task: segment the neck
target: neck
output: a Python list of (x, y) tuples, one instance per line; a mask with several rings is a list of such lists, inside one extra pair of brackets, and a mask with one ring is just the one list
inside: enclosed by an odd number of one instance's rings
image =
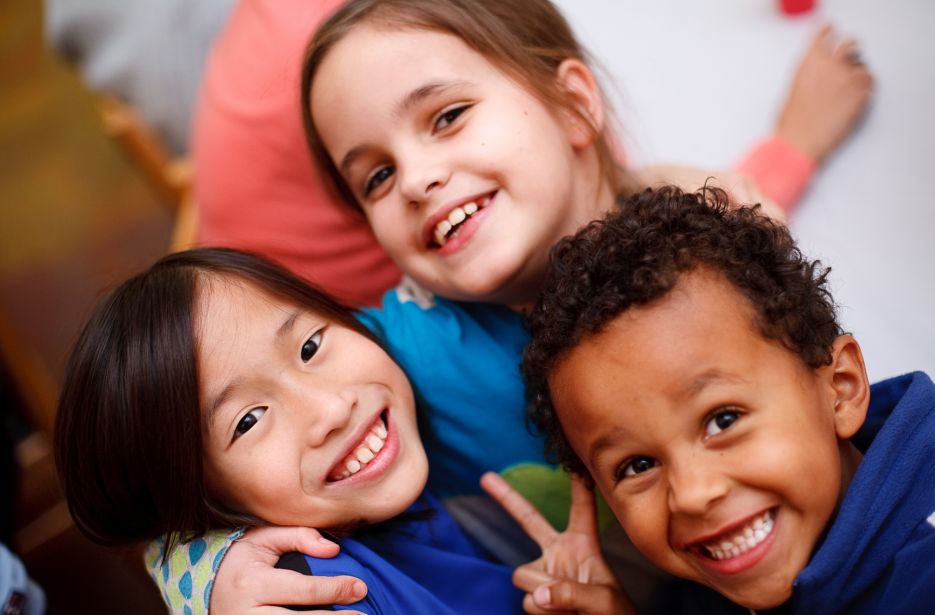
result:
[[(565, 237), (572, 235), (592, 221), (601, 219), (613, 210), (616, 205), (617, 194), (609, 183), (605, 181), (588, 182), (592, 185), (585, 190), (580, 190), (574, 199), (574, 204), (570, 209), (566, 224), (560, 231), (555, 243)], [(543, 254), (534, 265), (539, 273), (532, 278), (527, 278), (528, 282), (523, 292), (516, 293), (514, 300), (507, 303), (507, 307), (514, 311), (525, 314), (532, 309), (544, 284), (550, 269), (548, 254)], [(595, 169), (587, 172), (599, 172)]]

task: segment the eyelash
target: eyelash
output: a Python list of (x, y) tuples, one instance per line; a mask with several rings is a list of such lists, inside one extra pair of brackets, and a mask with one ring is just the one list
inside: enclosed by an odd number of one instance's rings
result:
[[(378, 169), (366, 179), (363, 193), (364, 197), (369, 196), (372, 191), (376, 189), (385, 181), (390, 177), (395, 170), (392, 166), (385, 166)], [(383, 175), (385, 171), (387, 174)]]
[[(259, 418), (255, 417), (253, 413), (260, 409), (264, 415), (268, 408), (264, 406), (260, 406), (252, 409), (239, 420), (234, 432), (233, 441), (244, 435), (258, 423), (262, 415)], [(252, 423), (247, 420), (252, 418), (254, 419)]]
[[(618, 469), (615, 474), (615, 478), (618, 482), (625, 479), (641, 474), (657, 466), (658, 462), (653, 458), (645, 456), (636, 456), (625, 461)], [(640, 461), (648, 461), (652, 463), (652, 465), (639, 472), (631, 471), (635, 463)]]
[[(732, 407), (724, 407), (712, 412), (704, 422), (705, 439), (710, 438), (720, 434), (729, 429), (740, 419), (742, 413), (739, 409)], [(720, 418), (727, 417), (733, 415), (733, 419), (725, 426), (716, 425), (715, 422)], [(713, 433), (709, 433), (710, 426), (715, 426), (719, 431)]]
[[(309, 362), (315, 355), (321, 347), (322, 343), (324, 329), (319, 329), (308, 338), (303, 344), (300, 350), (300, 358), (304, 364)], [(306, 352), (306, 348), (311, 345), (313, 346), (308, 357), (305, 356)]]
[[(467, 104), (460, 104), (453, 107), (448, 108), (442, 111), (436, 118), (433, 123), (433, 131), (436, 132), (444, 130), (448, 128), (464, 113), (471, 107)], [(444, 126), (438, 126), (444, 119), (448, 123)]]

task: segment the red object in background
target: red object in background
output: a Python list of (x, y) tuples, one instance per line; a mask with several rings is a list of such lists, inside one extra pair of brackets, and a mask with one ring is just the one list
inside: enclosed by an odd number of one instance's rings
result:
[(787, 15), (795, 15), (805, 13), (813, 9), (815, 4), (815, 0), (779, 0), (780, 7), (783, 13)]

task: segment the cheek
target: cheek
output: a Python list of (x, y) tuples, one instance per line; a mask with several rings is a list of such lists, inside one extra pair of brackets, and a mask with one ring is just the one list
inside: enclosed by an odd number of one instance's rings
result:
[(623, 498), (620, 494), (613, 494), (607, 501), (621, 525), (636, 548), (656, 564), (660, 566), (668, 547), (668, 512), (664, 504), (656, 501), (651, 495), (643, 494)]
[(836, 443), (832, 439), (818, 437), (813, 431), (806, 430), (788, 430), (789, 437), (760, 439), (752, 454), (744, 455), (742, 468), (744, 473), (756, 487), (774, 492), (795, 508), (802, 510), (813, 510), (816, 506), (823, 509), (828, 508), (827, 503), (836, 501), (840, 478), (840, 459)]

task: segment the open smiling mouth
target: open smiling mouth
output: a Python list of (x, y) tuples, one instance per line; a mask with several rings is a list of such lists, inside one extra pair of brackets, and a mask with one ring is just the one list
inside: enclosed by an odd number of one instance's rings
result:
[(375, 459), (385, 445), (388, 434), (385, 411), (377, 417), (361, 440), (345, 458), (337, 463), (327, 478), (328, 482), (336, 482), (347, 478), (359, 472)]
[(491, 193), (484, 196), (463, 204), (452, 209), (448, 214), (447, 218), (443, 219), (437, 223), (433, 231), (433, 241), (431, 247), (442, 247), (452, 238), (457, 235), (464, 223), (480, 210), (487, 206), (495, 193)]
[(697, 551), (703, 556), (718, 561), (726, 560), (737, 557), (758, 546), (768, 538), (774, 529), (775, 515), (775, 509), (771, 509), (749, 520), (745, 525), (729, 533), (712, 540), (697, 544)]

